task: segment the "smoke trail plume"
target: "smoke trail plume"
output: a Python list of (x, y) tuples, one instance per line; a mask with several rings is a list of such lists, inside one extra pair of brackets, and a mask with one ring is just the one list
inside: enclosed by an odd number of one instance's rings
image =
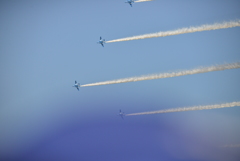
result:
[(89, 84), (81, 85), (81, 87), (91, 86), (104, 85), (121, 83), (132, 82), (147, 80), (157, 79), (173, 77), (188, 75), (203, 73), (215, 71), (219, 71), (223, 70), (230, 69), (240, 68), (240, 62), (236, 62), (238, 63), (234, 63), (221, 65), (206, 67), (202, 67), (190, 70), (186, 70), (177, 72), (168, 73), (156, 74), (144, 76), (137, 77), (133, 77), (120, 79), (109, 81), (100, 82), (94, 83)]
[(211, 30), (215, 30), (219, 29), (230, 28), (240, 26), (240, 20), (236, 20), (236, 21), (225, 22), (221, 23), (217, 23), (209, 25), (204, 25), (196, 27), (183, 28), (175, 30), (162, 32), (153, 33), (136, 36), (129, 37), (125, 38), (123, 38), (107, 41), (105, 42), (108, 43), (124, 41), (136, 40), (149, 38), (162, 37), (175, 35), (189, 33), (204, 31)]
[(187, 107), (172, 109), (161, 110), (157, 111), (145, 112), (138, 113), (126, 114), (126, 116), (141, 115), (158, 114), (163, 113), (178, 112), (189, 111), (198, 110), (211, 109), (224, 108), (229, 107), (240, 106), (240, 102), (231, 102), (233, 103), (217, 104), (214, 105), (200, 106)]
[(220, 147), (222, 148), (240, 148), (240, 144), (229, 144), (231, 145), (226, 145)]
[(143, 2), (152, 1), (154, 0), (137, 0), (139, 1), (134, 1), (134, 3)]

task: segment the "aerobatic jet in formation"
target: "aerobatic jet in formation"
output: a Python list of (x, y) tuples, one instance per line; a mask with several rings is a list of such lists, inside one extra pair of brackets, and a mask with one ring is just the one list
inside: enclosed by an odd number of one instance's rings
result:
[(129, 4), (132, 8), (132, 3), (134, 3), (134, 0), (128, 0), (124, 3), (129, 3)]
[(73, 87), (77, 88), (78, 92), (79, 91), (80, 83), (77, 83), (76, 79), (75, 82), (75, 83)]
[(100, 39), (97, 43), (101, 44), (104, 48), (105, 39), (101, 39), (103, 38), (101, 36)]
[(125, 115), (125, 113), (120, 111), (122, 110), (120, 109), (118, 116), (122, 117), (123, 120), (125, 118), (123, 118)]

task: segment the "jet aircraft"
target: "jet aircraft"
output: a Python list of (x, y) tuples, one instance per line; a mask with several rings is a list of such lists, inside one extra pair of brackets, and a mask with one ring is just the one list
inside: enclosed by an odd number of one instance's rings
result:
[(101, 39), (103, 38), (101, 36), (100, 39), (97, 43), (101, 44), (104, 48), (105, 39)]
[(120, 108), (120, 111), (118, 115), (118, 116), (122, 117), (122, 119), (124, 119), (123, 116), (124, 118), (125, 114), (123, 111), (122, 113)]
[(128, 0), (124, 3), (129, 3), (132, 8), (132, 3), (134, 3), (134, 0)]
[(75, 82), (75, 83), (73, 87), (77, 88), (78, 92), (79, 91), (80, 83), (77, 83), (76, 79)]

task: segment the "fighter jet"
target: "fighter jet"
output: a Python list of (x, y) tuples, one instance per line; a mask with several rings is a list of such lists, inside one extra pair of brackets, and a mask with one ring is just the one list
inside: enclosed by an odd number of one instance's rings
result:
[(104, 48), (105, 39), (102, 39), (100, 36), (100, 39), (97, 43), (101, 44)]
[(78, 92), (79, 91), (80, 83), (77, 83), (76, 79), (75, 82), (75, 83), (73, 87), (77, 88)]
[(132, 3), (134, 3), (134, 0), (128, 0), (124, 3), (129, 3), (132, 8)]
[(121, 118), (124, 119), (123, 116), (124, 118), (125, 114), (123, 111), (122, 113), (120, 108), (120, 111), (118, 115), (119, 116), (123, 117)]

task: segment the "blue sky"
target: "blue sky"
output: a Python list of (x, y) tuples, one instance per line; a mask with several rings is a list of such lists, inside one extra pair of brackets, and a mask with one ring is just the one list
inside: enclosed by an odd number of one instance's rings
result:
[(120, 108), (126, 113), (149, 111), (199, 105), (204, 105), (231, 102), (240, 100), (239, 84), (240, 80), (240, 69), (229, 70), (171, 78), (101, 86), (87, 87), (81, 88), (79, 92), (72, 87), (75, 80), (84, 84), (135, 76), (196, 68), (196, 67), (235, 62), (240, 60), (240, 27), (157, 38), (106, 44), (104, 48), (96, 43), (100, 36), (108, 40), (149, 33), (172, 30), (180, 28), (240, 19), (240, 2), (236, 0), (204, 0), (200, 1), (180, 0), (156, 0), (151, 2), (135, 3), (132, 8), (122, 0), (109, 1), (111, 0), (93, 1), (72, 0), (32, 1), (28, 0), (16, 1), (0, 1), (0, 44), (0, 71), (1, 75), (0, 86), (1, 90), (0, 105), (0, 159), (11, 160), (107, 160), (204, 160), (236, 160), (240, 157), (238, 148), (219, 148), (220, 146), (240, 143), (240, 111), (239, 107), (210, 110), (142, 116), (127, 117), (123, 120), (116, 116)]

